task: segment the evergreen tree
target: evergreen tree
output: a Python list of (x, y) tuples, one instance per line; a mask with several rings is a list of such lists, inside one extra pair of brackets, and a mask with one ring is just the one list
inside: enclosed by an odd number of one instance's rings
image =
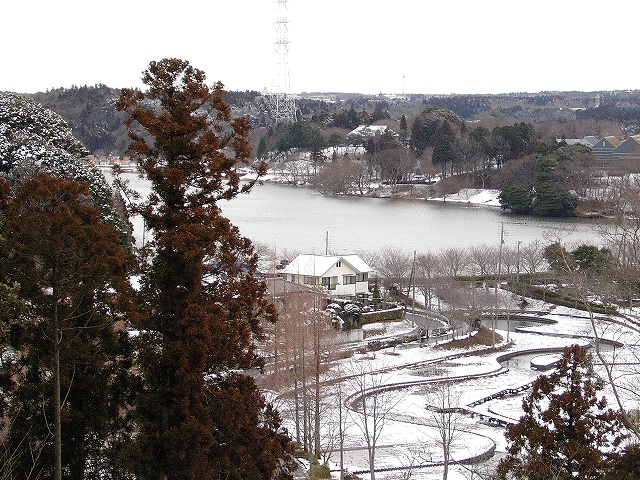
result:
[(433, 149), (432, 160), (433, 165), (442, 167), (442, 178), (446, 177), (446, 168), (447, 162), (453, 161), (454, 157), (454, 152), (451, 138), (445, 135), (437, 136)]
[(519, 214), (528, 214), (531, 210), (531, 201), (530, 194), (526, 189), (519, 185), (510, 185), (502, 190), (499, 195), (499, 199), (502, 210), (510, 209), (513, 212)]
[(103, 478), (114, 471), (115, 448), (127, 435), (127, 411), (132, 399), (131, 362), (131, 352), (126, 332), (115, 326), (128, 309), (129, 289), (127, 278), (132, 262), (120, 243), (119, 231), (103, 222), (101, 211), (92, 203), (87, 184), (65, 180), (40, 172), (22, 184), (7, 206), (1, 267), (3, 278), (20, 285), (20, 295), (28, 301), (29, 311), (13, 338), (13, 346), (19, 353), (9, 372), (14, 382), (11, 386), (9, 408), (5, 417), (11, 420), (5, 446), (12, 460), (9, 467), (17, 478), (63, 478), (78, 480)]
[(267, 153), (267, 147), (266, 138), (262, 137), (259, 142), (256, 153), (256, 158), (262, 160), (260, 159), (264, 159)]
[(523, 401), (524, 414), (518, 423), (507, 427), (506, 435), (509, 445), (506, 456), (500, 463), (498, 470), (500, 478), (536, 480), (557, 479), (599, 479), (609, 466), (611, 448), (618, 445), (623, 438), (621, 434), (622, 424), (619, 414), (610, 409), (606, 409), (606, 399), (596, 397), (604, 387), (602, 380), (595, 375), (590, 359), (585, 349), (576, 345), (565, 348), (561, 360), (552, 374), (539, 377), (533, 384), (533, 390)]
[(404, 132), (408, 130), (408, 125), (407, 120), (405, 115), (404, 114), (401, 116), (400, 123), (400, 130)]
[[(149, 200), (138, 207), (153, 237), (146, 250), (147, 256), (141, 282), (141, 298), (145, 313), (140, 323), (139, 366), (145, 381), (145, 388), (136, 407), (138, 433), (135, 448), (130, 452), (131, 468), (140, 479), (276, 479), (288, 476), (281, 468), (282, 460), (287, 458), (288, 438), (280, 430), (278, 415), (264, 399), (247, 370), (262, 368), (263, 361), (256, 351), (253, 339), (262, 335), (261, 321), (275, 321), (275, 312), (264, 296), (266, 286), (256, 278), (257, 258), (251, 244), (221, 213), (218, 200), (231, 199), (252, 185), (241, 186), (234, 167), (237, 161), (247, 163), (250, 155), (247, 137), (250, 126), (244, 118), (232, 119), (221, 83), (206, 87), (204, 73), (179, 59), (166, 59), (150, 64), (143, 77), (147, 93), (124, 89), (116, 108), (128, 111), (132, 142), (129, 149), (152, 184)], [(264, 174), (265, 164), (260, 164), (258, 174)]]
[(640, 476), (640, 445), (636, 444), (630, 444), (621, 452), (613, 455), (611, 466), (603, 477), (603, 480), (637, 480)]
[(420, 115), (416, 117), (412, 123), (410, 136), (412, 147), (419, 156), (429, 147), (433, 148), (442, 137), (447, 137), (450, 144), (456, 136), (461, 134), (466, 130), (464, 120), (445, 108), (428, 105)]
[[(24, 301), (19, 295), (19, 284), (9, 285), (0, 282), (0, 348), (5, 347), (9, 343), (10, 321), (16, 321), (25, 310), (26, 305)], [(7, 205), (9, 190), (9, 183), (0, 177), (0, 231), (1, 233), (5, 217), (3, 212)], [(4, 407), (6, 398), (1, 394), (0, 399), (1, 404), (0, 408)], [(4, 240), (0, 234), (0, 246)]]

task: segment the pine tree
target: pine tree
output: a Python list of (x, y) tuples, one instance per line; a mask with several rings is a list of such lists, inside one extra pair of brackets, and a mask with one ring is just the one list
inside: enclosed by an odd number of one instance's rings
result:
[(610, 409), (606, 409), (606, 401), (603, 397), (598, 400), (597, 395), (604, 387), (602, 380), (595, 375), (589, 356), (583, 347), (566, 347), (561, 360), (552, 374), (540, 377), (534, 382), (532, 391), (523, 401), (524, 414), (518, 423), (508, 427), (506, 435), (509, 445), (506, 457), (499, 463), (498, 472), (500, 478), (537, 480), (550, 479), (599, 479), (609, 466), (611, 448), (618, 445), (624, 437), (621, 433), (622, 423), (619, 414)]
[[(282, 460), (287, 457), (288, 439), (280, 430), (278, 414), (265, 401), (247, 370), (262, 368), (263, 361), (256, 351), (253, 339), (262, 336), (261, 321), (275, 321), (275, 312), (264, 296), (266, 286), (256, 278), (257, 258), (249, 241), (222, 215), (217, 201), (231, 199), (252, 185), (241, 186), (234, 168), (237, 161), (249, 163), (247, 136), (250, 126), (244, 118), (233, 119), (220, 82), (207, 88), (204, 73), (179, 59), (165, 59), (151, 64), (142, 76), (148, 93), (124, 89), (116, 108), (128, 112), (132, 142), (129, 147), (152, 186), (150, 198), (139, 209), (153, 237), (146, 250), (147, 257), (141, 283), (141, 296), (146, 314), (140, 324), (140, 368), (145, 380), (145, 390), (137, 405), (138, 434), (136, 448), (131, 454), (132, 469), (140, 479), (262, 479), (283, 478), (286, 474), (278, 469)], [(262, 163), (257, 173), (265, 173)]]

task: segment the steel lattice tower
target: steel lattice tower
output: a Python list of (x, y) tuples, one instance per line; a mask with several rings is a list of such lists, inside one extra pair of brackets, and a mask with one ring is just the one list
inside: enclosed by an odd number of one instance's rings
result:
[(276, 0), (277, 17), (275, 22), (276, 40), (274, 43), (276, 55), (276, 69), (274, 83), (272, 92), (267, 92), (266, 97), (268, 105), (275, 122), (277, 123), (285, 121), (292, 122), (296, 122), (296, 109), (295, 100), (290, 92), (290, 81), (288, 59), (289, 46), (288, 33), (287, 0)]

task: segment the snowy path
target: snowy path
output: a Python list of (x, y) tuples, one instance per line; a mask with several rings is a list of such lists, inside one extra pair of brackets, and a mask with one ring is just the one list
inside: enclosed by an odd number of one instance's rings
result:
[[(411, 471), (412, 479), (429, 480), (441, 477), (442, 454), (436, 445), (437, 429), (433, 427), (433, 413), (427, 405), (433, 386), (446, 381), (454, 381), (455, 406), (467, 412), (460, 427), (461, 437), (454, 443), (452, 457), (456, 461), (503, 451), (506, 445), (503, 424), (516, 422), (522, 413), (522, 399), (531, 383), (542, 373), (531, 369), (531, 359), (543, 352), (557, 352), (566, 346), (578, 343), (586, 346), (591, 335), (591, 322), (583, 313), (561, 308), (556, 308), (547, 313), (534, 315), (553, 322), (539, 327), (529, 327), (510, 334), (511, 345), (506, 351), (495, 351), (483, 346), (473, 350), (447, 351), (430, 345), (424, 348), (411, 344), (400, 346), (393, 350), (356, 355), (349, 361), (364, 364), (368, 362), (374, 365), (368, 374), (384, 377), (384, 382), (367, 391), (367, 395), (391, 391), (395, 397), (394, 411), (381, 435), (376, 453), (376, 477), (382, 479), (393, 479), (397, 469)], [(346, 429), (345, 445), (347, 452), (345, 459), (347, 470), (353, 472), (368, 472), (367, 452), (361, 432), (351, 424)], [(624, 343), (627, 336), (637, 340), (638, 334), (633, 325), (627, 326), (619, 319), (606, 325), (604, 338)], [(466, 479), (463, 466), (451, 466), (449, 479)], [(352, 391), (344, 404), (353, 405), (358, 396)], [(338, 453), (335, 448), (330, 460), (335, 471)], [(326, 381), (336, 382), (336, 371), (326, 374)], [(344, 387), (348, 390), (348, 379), (344, 377)], [(411, 324), (407, 322), (406, 329), (411, 330)]]

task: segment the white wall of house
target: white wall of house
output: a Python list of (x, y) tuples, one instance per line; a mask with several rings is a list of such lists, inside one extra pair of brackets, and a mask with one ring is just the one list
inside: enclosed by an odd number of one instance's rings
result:
[(368, 272), (362, 273), (356, 270), (346, 260), (337, 258), (330, 268), (324, 272), (315, 272), (311, 275), (302, 273), (286, 273), (286, 279), (294, 283), (312, 286), (317, 285), (323, 287), (330, 296), (337, 297), (354, 297), (359, 295), (368, 293)]

